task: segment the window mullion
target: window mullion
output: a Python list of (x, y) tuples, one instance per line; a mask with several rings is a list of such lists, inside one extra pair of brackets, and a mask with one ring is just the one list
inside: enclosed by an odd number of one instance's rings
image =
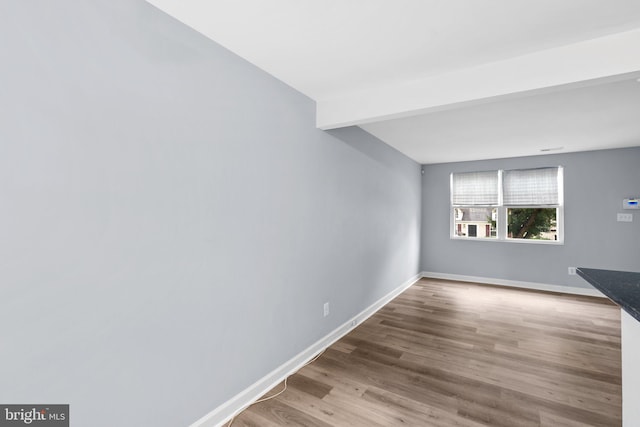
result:
[(497, 226), (498, 238), (500, 240), (505, 240), (507, 236), (507, 225), (508, 221), (507, 214), (507, 208), (504, 206), (499, 206), (498, 209), (498, 228)]
[(503, 205), (503, 171), (501, 168), (498, 172), (498, 213), (497, 232), (497, 236), (498, 240), (505, 240), (507, 235), (507, 222), (506, 209)]

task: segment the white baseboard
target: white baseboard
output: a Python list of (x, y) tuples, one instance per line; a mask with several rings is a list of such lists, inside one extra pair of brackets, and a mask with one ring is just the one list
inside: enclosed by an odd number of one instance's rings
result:
[(220, 427), (233, 417), (286, 378), (301, 368), (318, 353), (328, 347), (348, 333), (420, 279), (423, 275), (419, 274), (411, 278), (389, 293), (300, 353), (212, 411), (193, 423), (190, 427)]
[(517, 281), (501, 279), (462, 275), (423, 271), (420, 276), (426, 278), (442, 279), (467, 282), (471, 282), (521, 288), (536, 290), (590, 296), (607, 297), (595, 288), (584, 288), (546, 284), (531, 282)]

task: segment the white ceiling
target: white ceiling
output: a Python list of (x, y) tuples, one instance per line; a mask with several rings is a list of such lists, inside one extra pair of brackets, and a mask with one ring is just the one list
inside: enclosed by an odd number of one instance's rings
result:
[(362, 128), (423, 164), (547, 154), (541, 150), (561, 148), (548, 153), (570, 152), (634, 146), (640, 145), (640, 84), (633, 78), (618, 82), (493, 102), (398, 119), (364, 124)]
[(318, 127), (327, 129), (356, 124), (422, 164), (541, 154), (540, 149), (562, 147), (565, 152), (640, 145), (640, 84), (635, 80), (640, 77), (640, 0), (565, 0), (349, 0), (147, 0), (153, 4), (318, 102)]

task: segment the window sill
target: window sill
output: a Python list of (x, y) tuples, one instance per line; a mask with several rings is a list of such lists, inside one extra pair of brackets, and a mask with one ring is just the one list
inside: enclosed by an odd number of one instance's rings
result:
[(524, 239), (508, 239), (486, 238), (466, 237), (462, 237), (452, 236), (449, 240), (464, 241), (476, 241), (481, 242), (504, 243), (529, 244), (540, 245), (556, 245), (560, 246), (565, 244), (563, 240), (546, 240)]

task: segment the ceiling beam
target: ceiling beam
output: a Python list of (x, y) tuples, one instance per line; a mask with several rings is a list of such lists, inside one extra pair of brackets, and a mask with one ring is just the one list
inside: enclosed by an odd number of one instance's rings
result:
[(367, 90), (342, 94), (331, 98), (317, 100), (317, 128), (330, 129), (416, 115), (492, 101), (498, 98), (523, 96), (625, 79), (635, 76), (640, 77), (640, 29), (637, 29), (529, 54), (444, 74)]

